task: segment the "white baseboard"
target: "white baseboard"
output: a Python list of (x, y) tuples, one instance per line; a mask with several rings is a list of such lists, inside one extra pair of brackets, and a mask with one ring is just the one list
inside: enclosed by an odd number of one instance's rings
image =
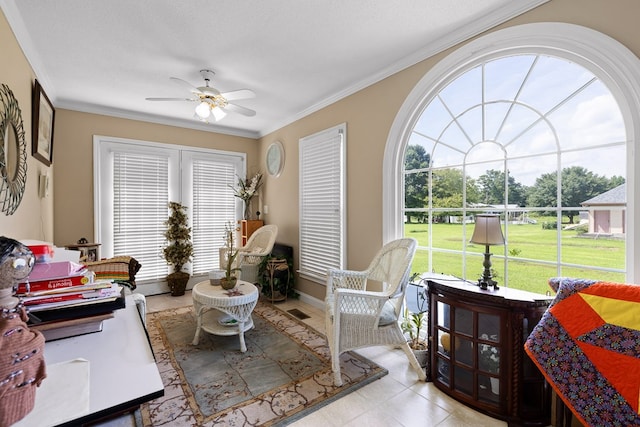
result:
[(300, 296), (300, 301), (301, 301), (312, 306), (321, 310), (324, 310), (325, 306), (324, 301), (316, 298), (304, 293), (300, 292), (296, 290)]
[[(141, 283), (143, 284), (138, 283), (134, 292), (139, 293), (145, 296), (150, 296), (170, 293), (171, 292), (166, 281), (162, 280), (157, 282)], [(197, 276), (193, 276), (190, 278), (186, 288), (186, 290), (191, 290), (194, 285), (204, 280), (208, 280), (208, 275), (199, 275)]]

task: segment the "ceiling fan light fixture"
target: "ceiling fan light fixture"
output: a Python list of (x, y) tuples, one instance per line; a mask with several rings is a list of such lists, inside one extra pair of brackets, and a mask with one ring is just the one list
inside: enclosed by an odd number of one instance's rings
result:
[(218, 107), (214, 107), (216, 108), (212, 108), (211, 111), (216, 121), (218, 121), (225, 117), (226, 116), (226, 112), (220, 108)]
[(205, 119), (209, 117), (211, 113), (211, 111), (209, 103), (202, 101), (195, 109), (195, 111), (198, 117), (202, 118), (200, 119)]

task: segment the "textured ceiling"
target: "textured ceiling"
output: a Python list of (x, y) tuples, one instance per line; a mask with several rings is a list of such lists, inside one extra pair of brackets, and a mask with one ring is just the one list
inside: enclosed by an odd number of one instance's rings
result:
[[(0, 0), (0, 5), (38, 78), (55, 107), (129, 118), (244, 136), (257, 137), (279, 128), (455, 44), (536, 6), (548, 0), (267, 0), (179, 0)], [(203, 86), (200, 69), (212, 69), (217, 73), (211, 85), (223, 92), (246, 88), (253, 90), (257, 97), (233, 102), (258, 112), (253, 118), (231, 113), (215, 124), (205, 124), (193, 119), (195, 102), (149, 102), (146, 97), (190, 97), (189, 91), (169, 78), (177, 77), (197, 86)]]

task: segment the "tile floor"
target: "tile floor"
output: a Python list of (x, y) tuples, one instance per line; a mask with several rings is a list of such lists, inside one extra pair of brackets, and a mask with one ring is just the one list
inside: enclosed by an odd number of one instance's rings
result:
[[(389, 374), (318, 410), (290, 425), (294, 427), (329, 427), (360, 426), (377, 427), (402, 426), (473, 427), (484, 426), (488, 427), (507, 426), (505, 422), (491, 418), (475, 411), (459, 403), (438, 390), (433, 384), (418, 381), (416, 372), (411, 369), (402, 350), (383, 347), (373, 347), (358, 351), (388, 370)], [(311, 317), (302, 321), (320, 331), (324, 331), (324, 311), (298, 300), (289, 300), (276, 305), (283, 310), (298, 309)], [(191, 304), (191, 296), (189, 291), (180, 297), (173, 297), (168, 294), (147, 297), (147, 311), (152, 312)], [(135, 427), (135, 422), (132, 416), (127, 415), (99, 424), (100, 427)]]

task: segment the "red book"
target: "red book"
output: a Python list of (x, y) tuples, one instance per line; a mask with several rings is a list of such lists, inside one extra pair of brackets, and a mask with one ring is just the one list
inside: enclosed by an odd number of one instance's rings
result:
[(77, 275), (47, 280), (29, 281), (29, 289), (27, 289), (27, 283), (19, 283), (16, 294), (26, 294), (29, 292), (34, 292), (81, 285), (88, 284), (90, 280), (90, 278), (84, 274), (79, 274)]

